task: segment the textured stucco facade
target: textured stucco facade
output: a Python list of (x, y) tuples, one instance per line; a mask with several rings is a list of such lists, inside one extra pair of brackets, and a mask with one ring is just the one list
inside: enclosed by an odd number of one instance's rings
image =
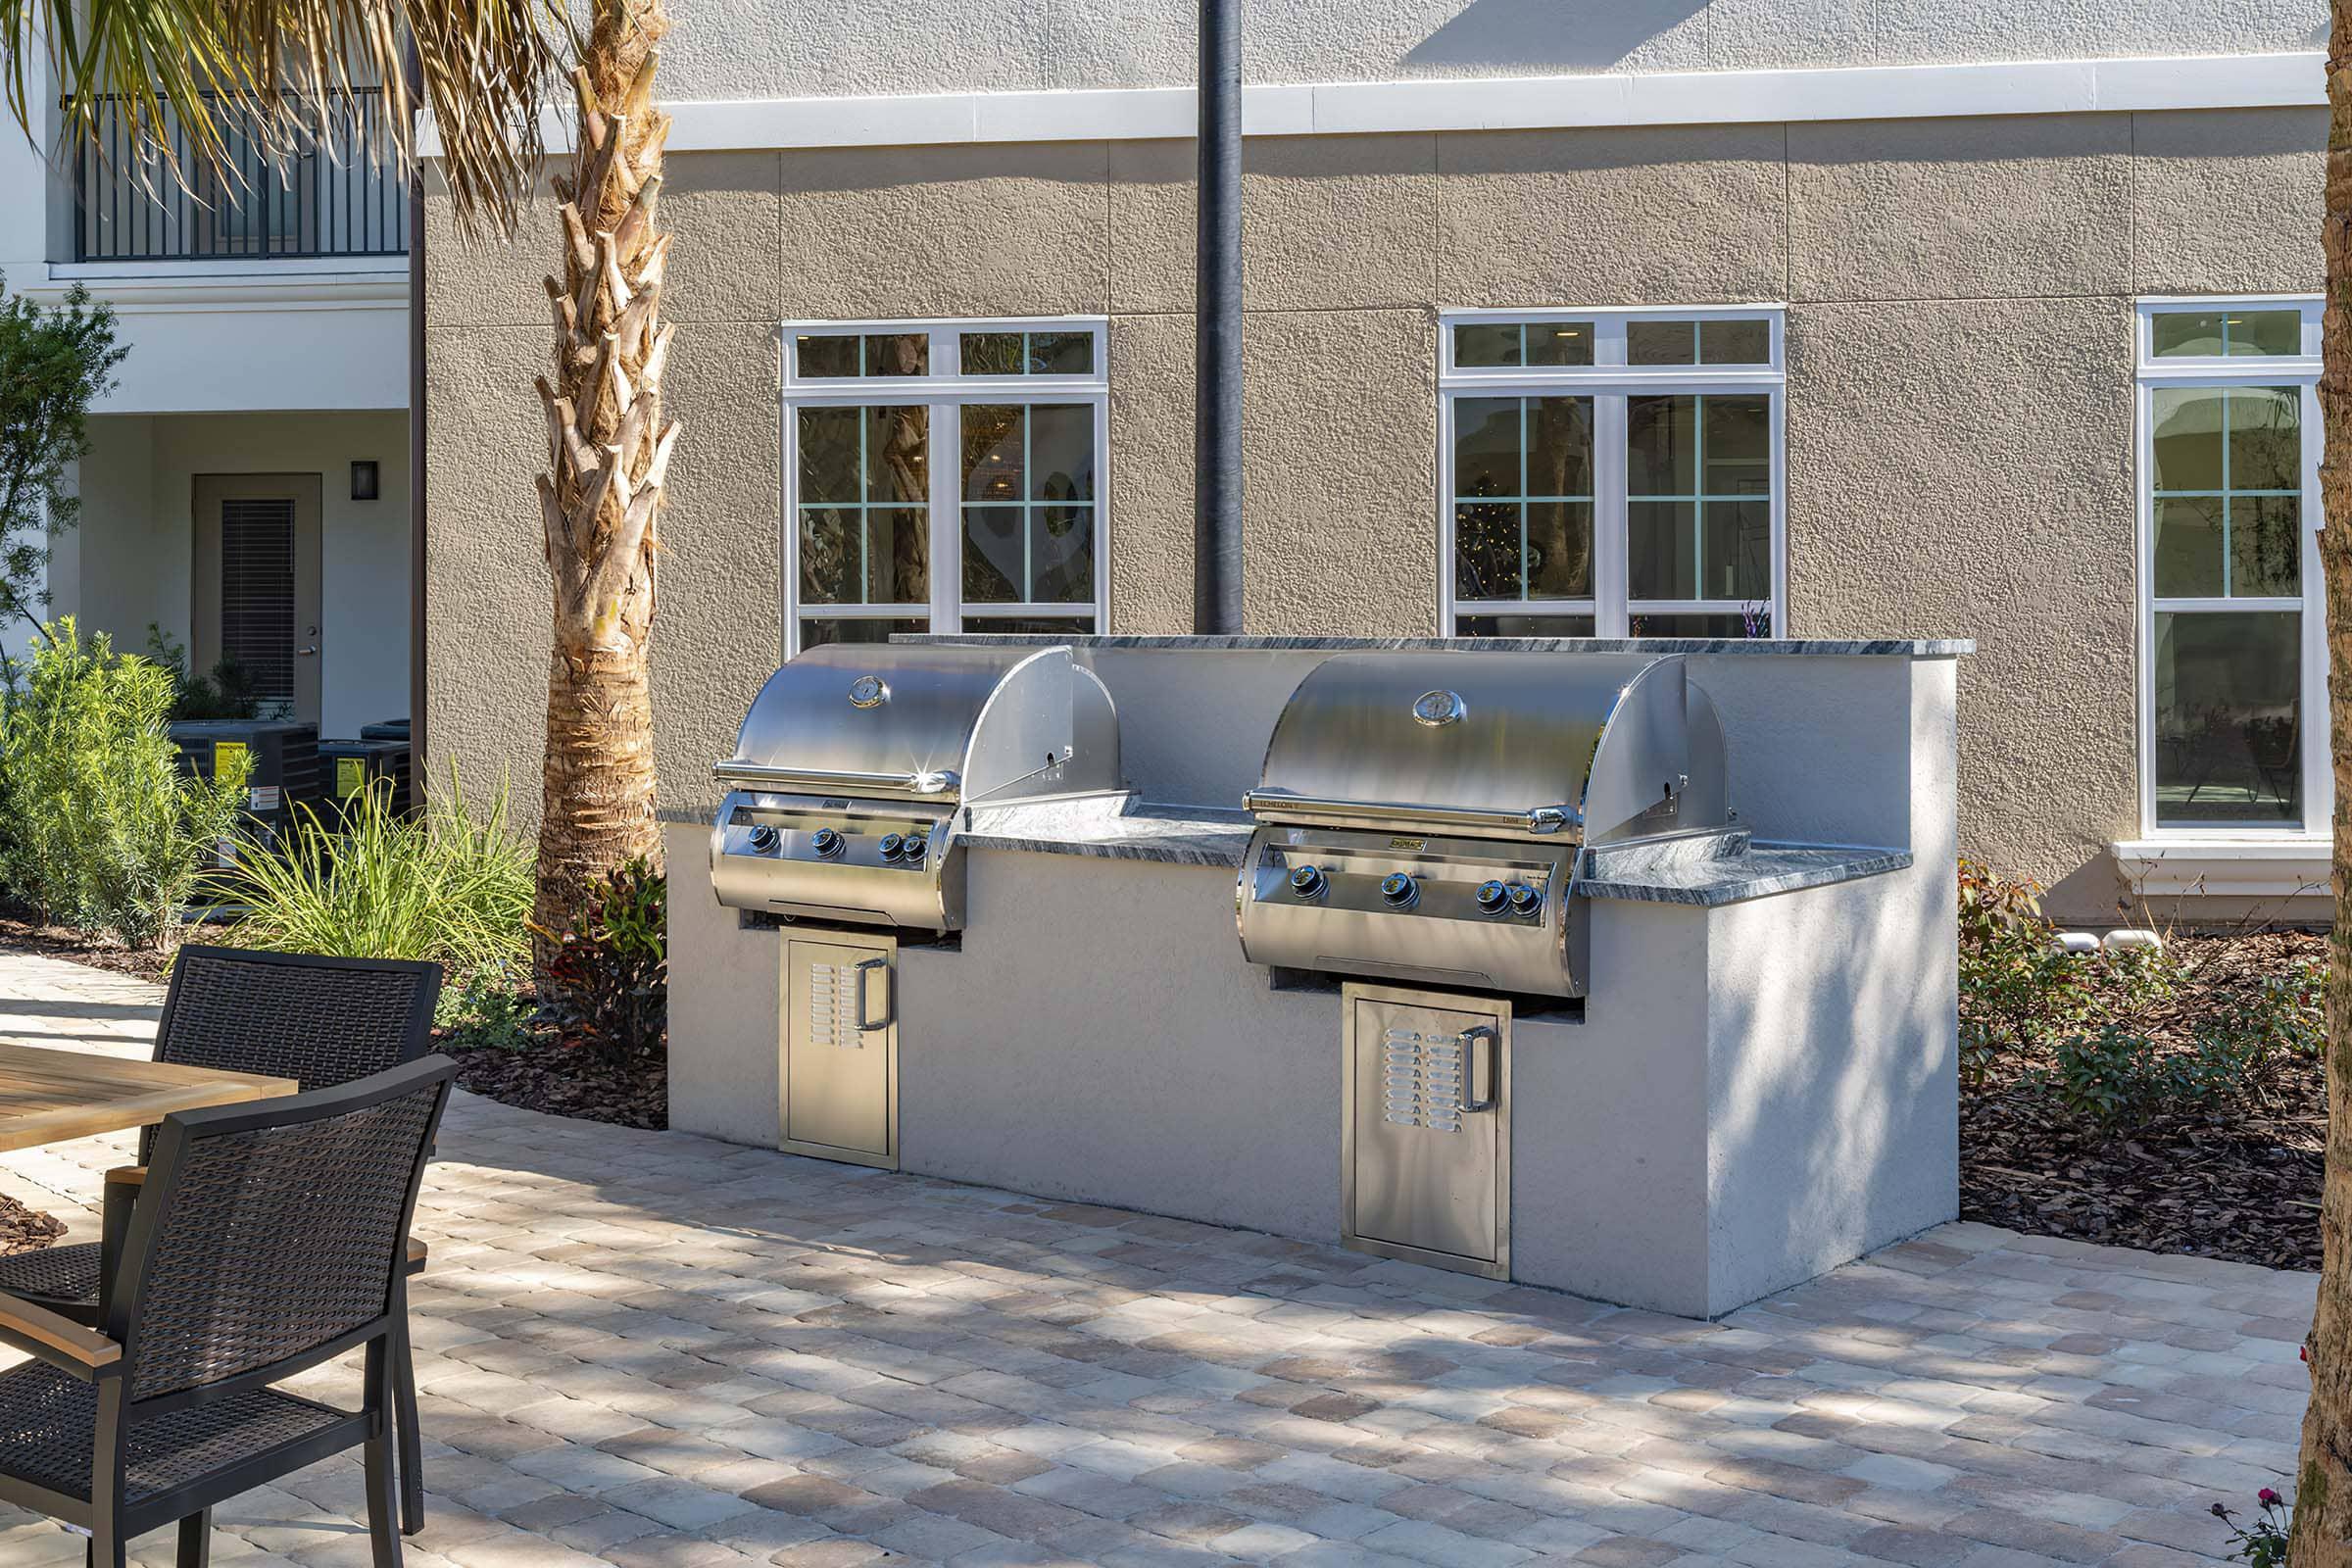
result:
[[(1428, 633), (1439, 613), (1437, 312), (1445, 308), (1787, 302), (1788, 630), (1796, 635), (1960, 635), (1982, 645), (1960, 671), (1964, 846), (2059, 887), (2061, 910), (2096, 919), (2121, 893), (2105, 846), (2137, 833), (2132, 306), (2138, 294), (2317, 290), (2324, 112), (2235, 110), (1848, 122), (1257, 138), (1247, 150), (1247, 629), (1253, 632)], [(686, 429), (671, 482), (656, 662), (659, 762), (675, 800), (692, 800), (781, 647), (780, 319), (1085, 314), (1109, 318), (1109, 631), (1189, 630), (1192, 475), (1191, 149), (1187, 142), (1070, 142), (673, 155), (664, 213), (678, 232), (665, 307), (679, 324), (667, 392)], [(482, 781), (507, 770), (533, 797), (546, 641), (530, 477), (544, 441), (531, 380), (547, 351), (544, 224), (507, 252), (462, 253), (436, 200), (428, 227), (430, 746)], [(2238, 8), (2233, 26), (2276, 25), (2282, 48), (2301, 9)]]
[[(1247, 79), (1278, 82), (1890, 65), (2074, 58), (2217, 55), (2314, 48), (2324, 40), (2327, 9), (2317, 0), (2038, 0), (2032, 4), (1938, 0), (1246, 0), (1242, 7)], [(664, 48), (665, 91), (678, 98), (710, 100), (989, 90), (1189, 85), (1196, 70), (1195, 0), (1008, 0), (982, 7), (956, 0), (833, 0), (780, 9), (761, 0), (717, 0), (688, 11)]]

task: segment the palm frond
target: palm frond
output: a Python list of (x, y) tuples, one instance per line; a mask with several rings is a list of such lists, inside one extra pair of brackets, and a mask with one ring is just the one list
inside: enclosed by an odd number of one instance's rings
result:
[(271, 160), (316, 148), (318, 128), (349, 113), (356, 90), (381, 87), (386, 145), (368, 150), (408, 168), (415, 156), (414, 108), (430, 111), (457, 219), (469, 232), (511, 231), (528, 199), (543, 154), (540, 112), (565, 90), (561, 67), (578, 43), (562, 0), (0, 0), (0, 91), (20, 127), (40, 145), (47, 105), (36, 101), (34, 61), (44, 61), (62, 101), (58, 151), (88, 149), (109, 158), (108, 129), (127, 145), (137, 177), (193, 189), (204, 175), (233, 194), (240, 186), (238, 144), (256, 142)]

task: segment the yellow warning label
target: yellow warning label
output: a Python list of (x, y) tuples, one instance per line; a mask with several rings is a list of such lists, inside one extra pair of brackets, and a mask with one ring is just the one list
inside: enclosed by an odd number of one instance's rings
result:
[(245, 743), (230, 741), (216, 742), (215, 755), (215, 776), (245, 759), (249, 749)]
[(335, 793), (339, 798), (355, 796), (361, 793), (366, 785), (364, 759), (353, 757), (336, 758), (336, 774)]

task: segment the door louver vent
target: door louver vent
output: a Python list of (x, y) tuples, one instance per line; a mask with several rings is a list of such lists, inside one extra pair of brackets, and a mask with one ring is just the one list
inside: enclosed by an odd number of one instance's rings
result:
[(294, 603), (295, 507), (291, 498), (223, 499), (220, 521), (220, 652), (250, 676), (259, 696), (289, 703), (294, 697), (295, 607)]

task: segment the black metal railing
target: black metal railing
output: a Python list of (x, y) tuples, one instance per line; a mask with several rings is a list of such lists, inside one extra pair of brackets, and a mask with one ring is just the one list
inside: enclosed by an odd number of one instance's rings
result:
[(137, 146), (122, 99), (110, 99), (101, 107), (96, 139), (75, 160), (75, 260), (85, 262), (398, 256), (408, 249), (408, 202), (405, 184), (390, 157), (382, 91), (368, 87), (334, 105), (292, 150), (270, 151), (255, 133), (252, 112), (229, 100), (212, 100), (227, 150), (224, 170), (203, 167), (173, 105), (165, 104), (164, 134), (187, 177), (184, 185), (160, 152)]

